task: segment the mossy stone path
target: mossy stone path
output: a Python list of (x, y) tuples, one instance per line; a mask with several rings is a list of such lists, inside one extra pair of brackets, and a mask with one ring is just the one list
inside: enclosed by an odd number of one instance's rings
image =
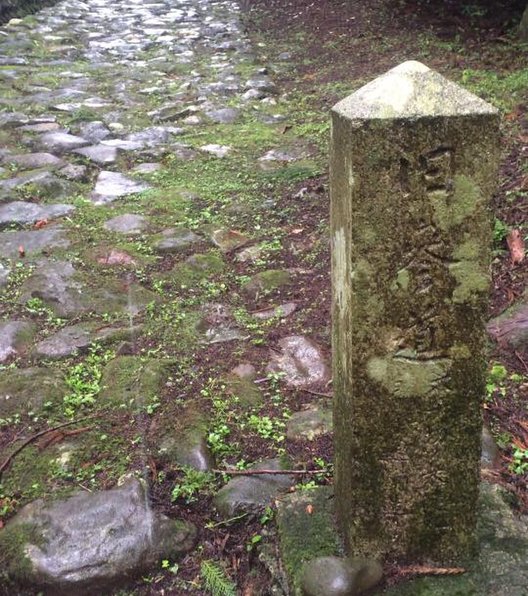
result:
[[(0, 289), (2, 293), (0, 327), (0, 421), (2, 460), (32, 434), (90, 416), (89, 426), (51, 432), (10, 460), (0, 479), (0, 510), (7, 523), (0, 540), (21, 543), (0, 555), (5, 585), (81, 591), (103, 588), (192, 549), (205, 529), (179, 517), (174, 475), (209, 474), (212, 466), (281, 455), (289, 407), (281, 403), (279, 385), (283, 375), (288, 385), (321, 389), (328, 380), (328, 363), (314, 339), (295, 334), (270, 353), (263, 338), (271, 330), (288, 337), (288, 324), (302, 313), (291, 282), (308, 280), (312, 273), (275, 260), (286, 232), (271, 215), (270, 188), (318, 173), (317, 149), (284, 129), (288, 105), (267, 69), (257, 64), (241, 25), (238, 5), (228, 1), (194, 0), (132, 2), (101, 0), (68, 0), (3, 26), (0, 39)], [(259, 511), (295, 481), (287, 476), (259, 476), (257, 480), (234, 480), (219, 493), (217, 502), (234, 504), (210, 507), (210, 517)], [(227, 441), (236, 424), (268, 445), (264, 452), (245, 454)], [(163, 487), (174, 523), (151, 511), (147, 484), (155, 492)], [(255, 373), (245, 378), (229, 371), (251, 366)], [(152, 478), (147, 466), (166, 466), (172, 480), (162, 470)], [(58, 537), (66, 526), (69, 539), (60, 546)], [(144, 521), (125, 520), (127, 511)], [(261, 413), (271, 407), (278, 419)], [(208, 482), (218, 492), (223, 481)], [(256, 495), (244, 496), (248, 485)]]

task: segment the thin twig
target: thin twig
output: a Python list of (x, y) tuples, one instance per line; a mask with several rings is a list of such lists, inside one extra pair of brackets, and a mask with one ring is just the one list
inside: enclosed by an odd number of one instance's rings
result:
[(526, 372), (528, 373), (528, 366), (517, 350), (514, 350), (514, 353), (517, 358), (522, 364)]
[(218, 473), (232, 475), (266, 475), (264, 474), (273, 475), (311, 475), (329, 473), (330, 469), (322, 468), (317, 470), (271, 470), (267, 469), (261, 470), (249, 470), (213, 469), (213, 473)]
[(0, 466), (0, 479), (3, 473), (8, 467), (13, 459), (17, 455), (27, 446), (33, 442), (40, 437), (51, 432), (58, 430), (65, 427), (73, 425), (86, 420), (91, 419), (100, 415), (100, 413), (82, 418), (78, 420), (66, 422), (44, 430), (37, 433), (31, 436), (21, 444), (18, 448), (13, 451)]
[(453, 575), (458, 575), (466, 573), (466, 569), (458, 567), (448, 568), (432, 567), (419, 565), (411, 566), (397, 569), (400, 575), (434, 575), (438, 576)]
[(332, 398), (333, 396), (334, 395), (326, 393), (318, 392), (308, 389), (304, 388), (300, 388), (299, 390), (313, 395), (318, 396), (329, 398)]

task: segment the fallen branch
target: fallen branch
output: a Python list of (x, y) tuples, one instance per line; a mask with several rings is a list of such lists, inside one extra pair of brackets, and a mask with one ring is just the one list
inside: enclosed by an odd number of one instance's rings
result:
[(298, 389), (303, 392), (304, 392), (317, 396), (329, 398), (333, 398), (333, 396), (334, 395), (321, 392), (319, 392), (304, 388), (302, 388)]
[(213, 469), (214, 473), (234, 475), (305, 475), (312, 475), (328, 473), (332, 471), (326, 468), (317, 470), (272, 470), (268, 469), (260, 470), (234, 470), (228, 469), (224, 470), (218, 469)]
[(27, 446), (33, 442), (40, 437), (51, 432), (58, 430), (65, 427), (73, 425), (98, 416), (101, 413), (82, 418), (78, 420), (66, 422), (44, 430), (37, 433), (31, 436), (21, 444), (18, 448), (13, 451), (0, 466), (0, 480), (3, 473), (9, 466), (12, 460)]
[(416, 565), (398, 569), (398, 574), (403, 575), (432, 575), (439, 576), (454, 575), (458, 575), (466, 573), (466, 569), (457, 567), (449, 568), (432, 567), (426, 566)]
[(93, 429), (93, 426), (87, 426), (81, 428), (70, 431), (58, 431), (54, 434), (52, 434), (41, 441), (39, 441), (37, 445), (41, 451), (69, 437), (78, 435)]

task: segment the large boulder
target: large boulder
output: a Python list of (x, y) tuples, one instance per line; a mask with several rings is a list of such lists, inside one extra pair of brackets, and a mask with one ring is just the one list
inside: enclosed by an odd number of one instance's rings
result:
[(173, 558), (192, 549), (196, 539), (196, 528), (190, 523), (170, 519), (151, 510), (147, 494), (142, 484), (134, 478), (122, 486), (111, 490), (92, 493), (83, 492), (66, 499), (53, 502), (38, 500), (27, 505), (0, 531), (0, 566), (12, 581), (30, 584), (47, 589), (50, 593), (85, 594), (101, 593), (100, 590), (136, 574), (143, 572), (163, 558)]

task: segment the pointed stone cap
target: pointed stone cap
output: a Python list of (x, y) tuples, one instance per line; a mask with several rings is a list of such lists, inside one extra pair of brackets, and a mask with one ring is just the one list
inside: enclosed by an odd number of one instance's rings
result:
[(498, 115), (498, 110), (491, 105), (417, 61), (407, 61), (385, 73), (335, 105), (332, 110), (336, 114), (349, 120), (402, 119), (411, 119), (476, 115)]

